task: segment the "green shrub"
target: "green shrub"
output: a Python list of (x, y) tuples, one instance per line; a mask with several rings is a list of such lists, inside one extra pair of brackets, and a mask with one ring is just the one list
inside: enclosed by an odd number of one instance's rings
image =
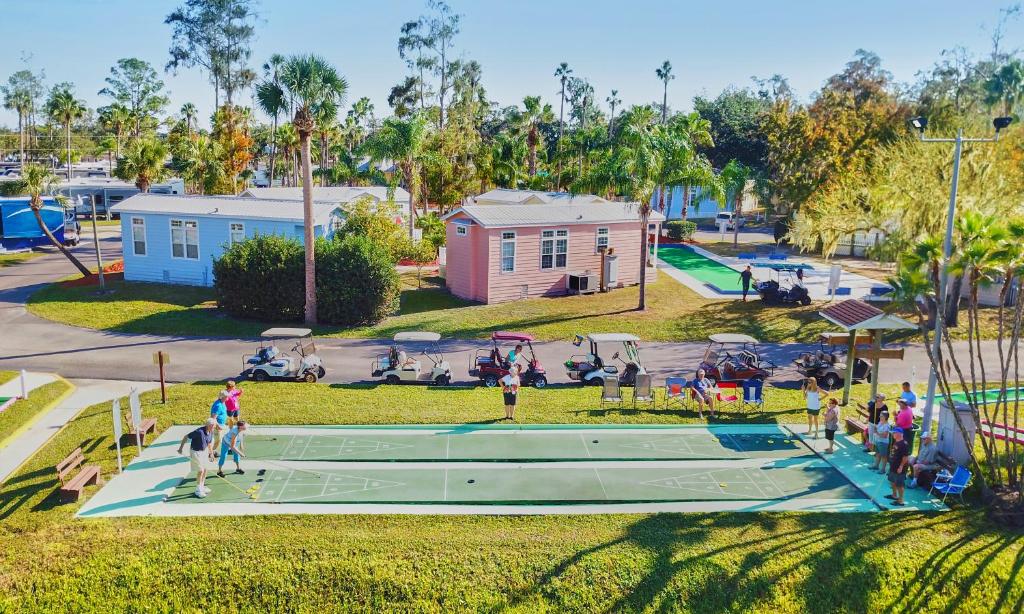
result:
[(353, 234), (345, 237), (331, 240), (319, 240), (316, 245), (318, 317), (321, 322), (346, 325), (375, 324), (397, 310), (399, 295), (399, 278), (389, 249), (374, 242), (368, 237)]
[(690, 240), (697, 229), (697, 223), (690, 221), (676, 220), (667, 222), (665, 226), (668, 232), (668, 238), (679, 241)]
[(265, 320), (297, 320), (302, 318), (304, 301), (304, 249), (297, 240), (276, 235), (257, 235), (249, 239), (233, 244), (213, 265), (214, 285), (219, 306), (233, 316)]
[(24, 194), (25, 188), (25, 182), (20, 179), (15, 179), (15, 180), (0, 182), (0, 197), (16, 197)]

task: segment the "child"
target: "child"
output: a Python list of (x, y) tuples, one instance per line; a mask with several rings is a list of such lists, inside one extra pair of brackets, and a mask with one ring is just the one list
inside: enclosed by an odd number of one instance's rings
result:
[(521, 383), (519, 374), (521, 370), (521, 365), (515, 364), (511, 366), (508, 374), (502, 378), (501, 382), (505, 407), (505, 420), (510, 420), (514, 421), (514, 414), (517, 400), (518, 392)]
[(819, 389), (815, 377), (808, 377), (802, 387), (802, 391), (806, 400), (806, 407), (808, 423), (808, 434), (810, 434), (813, 425), (813, 436), (817, 440), (819, 427), (818, 418), (820, 412), (821, 400), (828, 394)]
[(242, 394), (242, 390), (236, 386), (235, 380), (228, 380), (226, 387), (227, 396), (224, 400), (227, 412), (228, 426), (232, 427), (239, 422), (240, 412), (240, 403), (239, 399)]
[(834, 453), (834, 438), (839, 426), (840, 414), (839, 404), (837, 399), (833, 397), (828, 399), (826, 411), (824, 417), (825, 436), (828, 442), (828, 446), (824, 452), (828, 454)]
[(881, 473), (886, 473), (886, 467), (888, 460), (888, 452), (890, 432), (891, 428), (888, 422), (889, 416), (888, 411), (884, 411), (879, 414), (879, 419), (875, 429), (875, 439), (874, 443), (875, 451), (875, 463), (872, 468), (877, 470)]

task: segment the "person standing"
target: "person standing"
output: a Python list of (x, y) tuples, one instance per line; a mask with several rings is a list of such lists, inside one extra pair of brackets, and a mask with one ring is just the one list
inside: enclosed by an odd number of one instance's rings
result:
[(219, 444), (228, 429), (227, 420), (228, 420), (227, 407), (225, 402), (229, 393), (225, 390), (221, 390), (218, 395), (218, 399), (211, 405), (210, 418), (214, 420), (216, 425), (216, 430), (214, 434), (215, 439), (214, 444), (211, 449), (210, 461), (219, 454), (215, 449)]
[(913, 411), (905, 399), (902, 397), (897, 400), (899, 408), (895, 418), (895, 425), (903, 430), (904, 437), (903, 438), (907, 445), (909, 453), (913, 451), (913, 433), (914, 423), (913, 425), (914, 416)]
[(514, 415), (520, 383), (519, 373), (521, 368), (518, 364), (514, 364), (510, 369), (508, 374), (503, 377), (501, 381), (505, 408), (505, 420), (514, 420)]
[(808, 377), (805, 381), (802, 387), (802, 392), (805, 396), (807, 417), (808, 421), (808, 434), (810, 434), (813, 426), (813, 437), (817, 440), (819, 427), (819, 422), (818, 418), (820, 411), (822, 398), (828, 395), (826, 392), (820, 390), (814, 377)]
[(247, 423), (243, 420), (239, 420), (228, 432), (222, 439), (220, 448), (220, 452), (217, 475), (224, 479), (223, 467), (229, 452), (232, 456), (236, 467), (235, 473), (240, 475), (245, 473), (240, 466), (240, 458), (245, 456), (244, 452), (243, 441), (244, 435), (247, 429)]
[(881, 412), (875, 427), (875, 438), (874, 442), (875, 456), (875, 463), (871, 469), (877, 469), (880, 473), (885, 473), (889, 454), (890, 433), (889, 416), (888, 412)]
[(226, 387), (227, 396), (224, 400), (227, 412), (228, 427), (233, 427), (239, 421), (240, 415), (240, 401), (239, 399), (242, 394), (242, 390), (238, 388), (234, 380), (228, 380)]
[(917, 401), (917, 395), (912, 391), (910, 382), (904, 381), (902, 384), (902, 389), (900, 397), (902, 399), (912, 408), (916, 407)]
[(892, 492), (891, 496), (886, 494), (886, 498), (892, 499), (895, 506), (904, 506), (905, 481), (908, 463), (909, 451), (907, 444), (903, 437), (903, 429), (897, 427), (892, 429), (893, 442), (890, 446), (888, 463), (889, 461), (888, 479)]
[(863, 433), (864, 450), (868, 452), (872, 451), (875, 432), (875, 426), (877, 423), (879, 413), (883, 411), (888, 412), (888, 408), (886, 402), (886, 395), (882, 393), (877, 393), (875, 399), (868, 402), (866, 406), (862, 404), (858, 403), (858, 407), (867, 412), (867, 416), (868, 426)]
[(743, 302), (747, 302), (747, 297), (753, 278), (752, 270), (750, 265), (747, 265), (744, 270), (740, 272), (740, 279), (742, 290), (742, 298)]
[(194, 494), (197, 498), (204, 498), (210, 493), (210, 489), (204, 485), (207, 473), (207, 467), (204, 463), (203, 456), (207, 456), (212, 453), (213, 434), (217, 424), (215, 419), (209, 418), (204, 425), (190, 432), (182, 438), (177, 453), (181, 455), (187, 441), (190, 445), (189, 459), (190, 463), (190, 469), (196, 472), (197, 478), (197, 485)]
[(833, 397), (828, 399), (826, 410), (824, 416), (824, 422), (825, 436), (828, 442), (828, 446), (823, 452), (830, 454), (834, 453), (834, 438), (839, 426), (840, 414), (838, 399)]

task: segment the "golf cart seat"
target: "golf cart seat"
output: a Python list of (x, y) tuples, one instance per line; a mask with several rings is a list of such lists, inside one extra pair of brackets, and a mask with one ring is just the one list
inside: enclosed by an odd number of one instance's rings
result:
[(401, 366), (401, 370), (406, 371), (412, 371), (419, 372), (421, 369), (421, 364), (419, 360), (415, 360), (405, 364)]
[(744, 350), (739, 353), (739, 362), (744, 365), (749, 366), (756, 366), (757, 362), (756, 356), (751, 352), (747, 350)]
[(289, 366), (291, 361), (288, 357), (284, 357), (279, 359), (274, 360), (269, 363), (271, 367), (278, 368), (283, 368)]

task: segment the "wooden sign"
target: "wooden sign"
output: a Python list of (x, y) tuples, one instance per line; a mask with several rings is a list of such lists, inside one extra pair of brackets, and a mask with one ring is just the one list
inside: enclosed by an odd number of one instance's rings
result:
[(152, 354), (152, 360), (154, 365), (166, 365), (170, 364), (169, 354), (165, 352), (157, 352)]
[[(847, 346), (849, 342), (849, 334), (841, 332), (832, 332), (830, 333), (822, 333), (821, 338), (821, 342), (830, 346)], [(865, 345), (870, 344), (872, 340), (871, 335), (867, 334), (857, 334), (855, 341), (855, 345)]]
[(899, 348), (897, 349), (864, 349), (856, 351), (856, 357), (867, 360), (880, 359), (887, 359), (902, 360), (904, 357), (904, 348)]

